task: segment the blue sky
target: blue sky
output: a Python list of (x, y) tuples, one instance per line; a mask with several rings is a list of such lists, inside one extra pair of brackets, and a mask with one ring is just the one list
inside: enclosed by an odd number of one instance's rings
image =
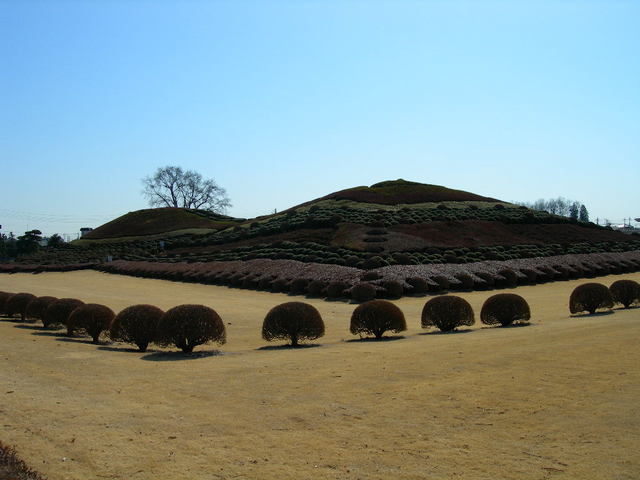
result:
[(640, 217), (640, 2), (632, 1), (280, 1), (73, 1), (0, 0), (0, 187), (3, 191), (0, 213), (3, 234), (37, 227), (46, 233), (75, 233), (83, 226), (96, 226), (126, 212), (148, 207), (141, 193), (141, 179), (161, 166), (176, 165), (195, 170), (225, 186), (232, 201), (231, 216), (250, 217), (280, 210), (343, 188), (397, 178), (444, 185), (510, 201), (526, 201), (561, 196), (585, 202), (593, 219)]

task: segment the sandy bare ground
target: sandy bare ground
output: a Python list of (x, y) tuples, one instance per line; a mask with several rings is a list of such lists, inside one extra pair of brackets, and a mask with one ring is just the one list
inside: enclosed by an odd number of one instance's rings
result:
[[(584, 279), (516, 289), (531, 304), (533, 325), (506, 329), (474, 327), (469, 331), (453, 334), (422, 334), (418, 318), (426, 298), (404, 298), (396, 302), (406, 314), (409, 329), (402, 339), (379, 342), (352, 341), (347, 327), (354, 304), (309, 299), (322, 313), (328, 332), (315, 349), (261, 349), (260, 327), (265, 314), (273, 305), (302, 297), (83, 272), (0, 275), (0, 290), (75, 297), (108, 305), (116, 311), (135, 303), (153, 303), (165, 309), (181, 303), (204, 303), (216, 309), (227, 324), (228, 343), (214, 356), (212, 345), (198, 348), (207, 354), (192, 358), (156, 351), (140, 354), (119, 343), (97, 347), (82, 339), (69, 339), (33, 326), (0, 320), (0, 439), (16, 446), (20, 456), (51, 479), (426, 479), (640, 479), (640, 308), (606, 315), (569, 317), (567, 305), (570, 291)], [(495, 292), (464, 293), (478, 315), (484, 299)], [(619, 278), (640, 279), (639, 273), (597, 279), (607, 285)]]

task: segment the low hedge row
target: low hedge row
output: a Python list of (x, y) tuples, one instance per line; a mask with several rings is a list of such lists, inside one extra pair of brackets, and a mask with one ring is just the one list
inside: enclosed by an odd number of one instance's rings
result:
[[(640, 270), (640, 251), (619, 253), (562, 255), (529, 259), (485, 261), (468, 264), (388, 265), (382, 257), (376, 255), (365, 260), (366, 266), (374, 270), (365, 270), (354, 267), (289, 260), (256, 259), (247, 261), (207, 262), (194, 261), (171, 263), (151, 261), (117, 261), (98, 264), (79, 264), (76, 268), (91, 268), (104, 272), (177, 281), (230, 286), (234, 287), (332, 298), (345, 297), (361, 301), (377, 298), (395, 298), (405, 295), (443, 292), (449, 290), (482, 290), (579, 278), (589, 278), (611, 274), (621, 274)], [(0, 273), (40, 272), (58, 270), (72, 270), (71, 266), (0, 264)], [(397, 259), (406, 263), (405, 255), (396, 255)], [(355, 286), (363, 282), (373, 285), (373, 290), (368, 286)], [(368, 273), (375, 275), (372, 279), (367, 278)]]

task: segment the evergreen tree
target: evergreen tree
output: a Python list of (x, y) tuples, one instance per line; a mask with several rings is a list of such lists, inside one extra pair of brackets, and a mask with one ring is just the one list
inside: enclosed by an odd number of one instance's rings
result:
[(583, 204), (580, 208), (578, 220), (579, 219), (580, 221), (587, 222), (589, 221), (589, 214), (587, 209)]
[(64, 240), (62, 238), (59, 234), (56, 233), (49, 237), (47, 245), (49, 247), (58, 247), (64, 244)]
[(17, 240), (16, 245), (18, 255), (25, 254), (35, 253), (40, 247), (39, 243), (42, 238), (42, 232), (39, 230), (32, 230), (25, 232), (24, 236), (19, 236)]
[(579, 214), (580, 206), (578, 202), (573, 202), (570, 207), (569, 212), (569, 217), (574, 220), (578, 220), (579, 216)]

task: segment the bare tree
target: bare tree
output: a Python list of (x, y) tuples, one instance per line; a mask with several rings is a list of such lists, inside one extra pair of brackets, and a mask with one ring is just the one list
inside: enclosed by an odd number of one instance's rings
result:
[(143, 195), (147, 197), (151, 206), (162, 206), (209, 210), (218, 213), (224, 213), (231, 205), (225, 189), (219, 186), (211, 179), (204, 179), (201, 174), (190, 170), (185, 171), (180, 167), (168, 166), (159, 169), (151, 176), (146, 177), (142, 180), (144, 188)]

